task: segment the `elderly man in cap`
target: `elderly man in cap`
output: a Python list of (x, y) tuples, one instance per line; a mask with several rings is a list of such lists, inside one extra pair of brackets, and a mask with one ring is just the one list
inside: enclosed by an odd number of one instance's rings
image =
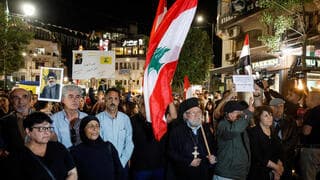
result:
[(49, 72), (47, 79), (48, 83), (47, 84), (43, 89), (40, 95), (40, 98), (55, 99), (59, 99), (60, 97), (60, 84), (56, 84), (57, 76), (54, 72)]
[(295, 149), (299, 139), (298, 128), (292, 115), (285, 114), (284, 111), (284, 107), (286, 102), (283, 99), (279, 98), (273, 98), (269, 103), (272, 109), (273, 115), (273, 119), (274, 133), (281, 143), (283, 153), (284, 171), (283, 176), (282, 174), (282, 179), (286, 180), (288, 179), (292, 179), (292, 170), (294, 166), (295, 153)]
[[(218, 150), (217, 153), (217, 163), (215, 168), (213, 180), (230, 180), (234, 179), (241, 180), (245, 180), (249, 171), (250, 165), (250, 148), (249, 139), (246, 130), (250, 123), (254, 109), (253, 104), (253, 98), (250, 98), (248, 105), (242, 102), (231, 100), (225, 103), (223, 108), (224, 114), (224, 118), (219, 122), (216, 133), (217, 145)], [(234, 92), (229, 95), (230, 97), (235, 95)]]
[(204, 180), (213, 178), (210, 173), (214, 172), (210, 169), (215, 162), (216, 162), (215, 157), (212, 153), (213, 151), (213, 137), (210, 131), (209, 127), (202, 126), (203, 115), (202, 111), (199, 106), (198, 98), (191, 98), (182, 102), (179, 107), (179, 114), (178, 118), (183, 118), (178, 120), (183, 121), (176, 126), (172, 128), (169, 134), (168, 153), (170, 166), (172, 171), (174, 174), (176, 179), (200, 179)]

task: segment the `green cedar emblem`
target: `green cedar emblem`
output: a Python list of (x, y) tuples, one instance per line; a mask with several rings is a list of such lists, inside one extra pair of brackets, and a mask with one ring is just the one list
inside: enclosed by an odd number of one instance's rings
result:
[(151, 59), (148, 70), (148, 74), (153, 70), (154, 70), (158, 73), (161, 67), (164, 63), (160, 63), (160, 60), (166, 52), (170, 50), (171, 49), (164, 47), (160, 47), (162, 48), (157, 48)]

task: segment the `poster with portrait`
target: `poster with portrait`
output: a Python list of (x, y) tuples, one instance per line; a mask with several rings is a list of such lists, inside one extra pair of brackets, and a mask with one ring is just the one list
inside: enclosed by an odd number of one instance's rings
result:
[(78, 51), (80, 50), (75, 50), (73, 51), (72, 72), (72, 79), (81, 80), (86, 80), (94, 77), (98, 79), (105, 78), (111, 79), (115, 77), (115, 53), (114, 51), (110, 51), (88, 50), (84, 50)]
[(60, 102), (61, 100), (62, 89), (63, 77), (63, 68), (57, 68), (45, 67), (41, 67), (40, 82), (40, 88), (38, 95), (38, 99), (40, 100), (47, 101)]

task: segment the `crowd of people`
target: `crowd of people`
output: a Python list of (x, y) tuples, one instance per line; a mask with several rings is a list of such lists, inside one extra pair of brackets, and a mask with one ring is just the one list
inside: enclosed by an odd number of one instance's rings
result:
[[(1, 179), (91, 179), (123, 179), (144, 180), (148, 179), (161, 180), (199, 179), (204, 180), (290, 180), (294, 179), (315, 180), (320, 170), (320, 121), (316, 118), (320, 117), (320, 91), (315, 90), (308, 92), (295, 89), (289, 89), (285, 97), (270, 88), (266, 82), (258, 90), (264, 93), (256, 94), (247, 101), (238, 100), (238, 94), (231, 89), (223, 93), (217, 92), (210, 97), (208, 91), (204, 91), (191, 98), (185, 99), (173, 95), (173, 102), (168, 105), (165, 116), (167, 123), (167, 132), (159, 141), (154, 138), (152, 123), (146, 120), (146, 109), (142, 95), (133, 98), (123, 96), (117, 88), (108, 88), (98, 89), (96, 94), (94, 88), (90, 88), (88, 96), (82, 98), (82, 89), (76, 85), (65, 85), (62, 89), (61, 103), (38, 101), (37, 96), (22, 88), (16, 88), (7, 94), (0, 95), (0, 157)], [(262, 98), (261, 104), (254, 103), (258, 97)]]

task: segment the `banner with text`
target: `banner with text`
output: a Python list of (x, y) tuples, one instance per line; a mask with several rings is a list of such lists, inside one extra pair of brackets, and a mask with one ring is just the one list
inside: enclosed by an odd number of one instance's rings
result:
[(108, 51), (88, 50), (84, 50), (80, 51), (73, 51), (72, 70), (72, 79), (89, 79), (93, 77), (98, 78), (106, 78), (110, 79), (115, 77), (115, 52), (113, 51)]

